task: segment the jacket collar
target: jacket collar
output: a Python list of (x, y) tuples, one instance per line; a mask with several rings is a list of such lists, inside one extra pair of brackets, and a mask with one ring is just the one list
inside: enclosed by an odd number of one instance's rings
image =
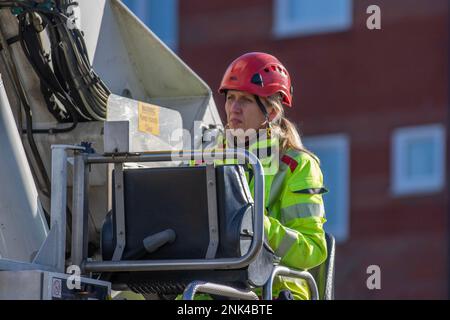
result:
[[(278, 169), (278, 163), (280, 158), (279, 141), (280, 140), (269, 137), (266, 132), (260, 134), (249, 141), (246, 146), (246, 149), (256, 155), (265, 169), (272, 168), (276, 165), (276, 169)], [(236, 146), (237, 143), (232, 142), (230, 143), (224, 138), (223, 143), (224, 148)]]

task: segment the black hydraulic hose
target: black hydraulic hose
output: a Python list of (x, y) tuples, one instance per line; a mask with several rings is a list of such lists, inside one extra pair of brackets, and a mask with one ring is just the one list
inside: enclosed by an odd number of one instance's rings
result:
[[(31, 55), (29, 51), (24, 38), (23, 35), (25, 31), (25, 15), (20, 17), (19, 18), (19, 40), (22, 47), (24, 53), (34, 70), (46, 87), (50, 89), (63, 104), (72, 117), (73, 122), (71, 126), (67, 128), (36, 129), (32, 129), (32, 133), (42, 134), (61, 133), (69, 132), (76, 128), (78, 121), (78, 115), (70, 104), (70, 100), (65, 97), (60, 93), (59, 93), (57, 88), (56, 88), (48, 82), (45, 76), (36, 64)], [(27, 134), (30, 129), (27, 126)], [(63, 91), (61, 87), (61, 91)]]
[[(106, 108), (110, 91), (97, 75), (90, 64), (87, 50), (82, 33), (77, 29), (69, 30), (66, 23), (67, 17), (55, 10), (47, 10), (33, 6), (33, 4), (25, 1), (10, 1), (0, 3), (1, 7), (13, 6), (23, 8), (23, 13), (18, 15), (19, 25), (19, 40), (25, 55), (36, 73), (39, 77), (45, 90), (48, 90), (49, 94), (53, 93), (64, 108), (54, 103), (53, 108), (49, 103), (49, 110), (58, 121), (65, 122), (68, 113), (73, 123), (68, 128), (35, 129), (31, 132), (47, 134), (69, 132), (76, 128), (80, 116), (87, 120), (95, 120), (104, 121), (106, 116)], [(35, 29), (27, 24), (27, 18), (36, 19), (35, 15), (39, 16), (49, 35), (53, 60), (53, 71), (50, 66)], [(23, 37), (27, 32), (27, 38)]]
[(29, 105), (21, 84), (19, 78), (18, 80), (17, 75), (14, 76), (20, 99), (25, 111), (25, 115), (27, 132), (27, 136), (28, 142), (34, 158), (43, 178), (44, 182), (45, 188), (40, 188), (45, 196), (50, 197), (49, 191), (51, 190), (50, 185), (50, 180), (48, 176), (44, 165), (41, 157), (37, 148), (37, 146), (32, 133), (32, 117), (31, 108)]
[[(61, 44), (62, 44), (58, 49), (61, 53), (61, 58), (67, 63), (62, 66), (60, 62), (56, 63), (61, 66), (60, 71), (66, 70), (67, 75), (64, 77), (71, 88), (71, 93), (81, 98), (80, 107), (84, 105), (88, 108), (87, 113), (97, 120), (105, 121), (106, 113), (106, 107), (108, 98), (110, 94), (109, 90), (92, 68), (90, 64), (86, 46), (81, 32), (77, 29), (69, 30), (64, 20), (68, 18), (55, 12), (46, 14), (53, 15), (51, 19), (43, 13), (42, 15), (43, 19), (53, 20), (53, 26)], [(57, 59), (59, 54), (55, 54)]]
[(96, 120), (104, 121), (105, 117), (106, 109), (98, 104), (95, 100), (94, 95), (89, 90), (89, 86), (86, 82), (86, 77), (90, 77), (92, 71), (91, 69), (79, 70), (83, 65), (83, 61), (80, 61), (77, 56), (76, 45), (73, 40), (73, 37), (65, 24), (57, 24), (57, 27), (65, 41), (61, 42), (67, 44), (67, 46), (61, 46), (67, 58), (68, 65), (68, 69), (72, 76), (73, 84), (78, 91), (82, 99), (86, 102), (85, 107), (89, 108), (88, 113)]
[(83, 84), (78, 82), (79, 75), (74, 72), (77, 67), (77, 63), (74, 58), (73, 54), (68, 46), (68, 41), (67, 37), (58, 29), (58, 22), (56, 22), (54, 26), (55, 30), (55, 34), (58, 36), (59, 41), (59, 45), (55, 49), (54, 53), (55, 53), (56, 60), (58, 63), (58, 70), (62, 71), (61, 77), (63, 77), (65, 82), (69, 86), (68, 89), (76, 101), (79, 107), (79, 112), (84, 118), (88, 120), (92, 120), (91, 114), (86, 107), (86, 103), (83, 97), (82, 89), (84, 91)]
[[(42, 18), (47, 20), (49, 25), (48, 32), (50, 38), (51, 46), (51, 50), (53, 59), (54, 75), (62, 93), (68, 96), (68, 99), (73, 99), (76, 103), (76, 107), (73, 103), (74, 108), (83, 119), (87, 120), (91, 120), (86, 109), (82, 100), (79, 96), (78, 90), (71, 88), (70, 81), (71, 83), (72, 76), (67, 68), (67, 62), (65, 65), (62, 60), (66, 60), (62, 48), (63, 44), (63, 40), (57, 29), (56, 24), (59, 23), (54, 21), (55, 17), (53, 18), (49, 18), (44, 15), (43, 14)], [(61, 82), (68, 86), (67, 88), (62, 88)], [(67, 91), (71, 92), (71, 96), (68, 95)], [(59, 45), (54, 46), (55, 43)]]
[[(50, 190), (49, 179), (47, 175), (41, 158), (36, 146), (33, 135), (27, 136), (33, 156), (36, 160), (36, 163), (44, 179), (44, 188), (41, 184), (39, 188), (46, 197), (50, 197), (49, 192)], [(30, 122), (31, 117), (30, 108), (28, 104), (27, 100), (18, 76), (16, 68), (13, 64), (10, 64), (10, 74), (15, 86), (16, 91), (19, 96), (20, 101), (25, 111), (26, 121), (28, 127)], [(40, 180), (36, 177), (37, 183), (40, 184)], [(47, 213), (46, 218), (49, 223), (49, 217)]]

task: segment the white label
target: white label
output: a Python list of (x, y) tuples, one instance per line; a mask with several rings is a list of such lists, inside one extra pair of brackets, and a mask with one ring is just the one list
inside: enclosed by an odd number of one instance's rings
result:
[(52, 284), (52, 297), (57, 298), (61, 298), (62, 296), (62, 283), (61, 279), (53, 279)]

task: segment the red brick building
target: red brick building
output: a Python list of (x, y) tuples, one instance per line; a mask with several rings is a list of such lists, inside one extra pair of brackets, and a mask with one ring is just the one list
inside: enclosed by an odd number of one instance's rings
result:
[[(275, 54), (290, 71), (294, 85), (294, 107), (287, 115), (298, 125), (307, 145), (321, 157), (330, 194), (326, 196), (329, 223), (328, 230), (337, 236), (336, 295), (337, 299), (445, 299), (449, 297), (448, 190), (446, 183), (446, 144), (448, 109), (448, 42), (449, 38), (448, 5), (447, 0), (352, 0), (229, 0), (225, 1), (183, 0), (172, 6), (177, 12), (177, 54), (215, 90), (228, 64), (235, 58), (248, 51), (261, 51)], [(380, 266), (381, 273), (381, 290), (369, 290), (366, 283), (369, 276), (366, 269), (372, 265)], [(381, 29), (369, 30), (366, 24), (373, 11), (367, 12), (369, 5), (377, 5), (381, 13)], [(222, 114), (223, 98), (216, 94), (216, 103)]]
[[(448, 298), (448, 208), (445, 184), (439, 183), (437, 187), (410, 192), (395, 192), (393, 178), (396, 129), (407, 127), (413, 131), (427, 125), (446, 125), (448, 102), (448, 3), (444, 0), (351, 1), (351, 25), (333, 30), (285, 35), (277, 35), (277, 10), (281, 10), (275, 0), (220, 1), (184, 0), (179, 2), (179, 35), (178, 52), (182, 59), (214, 89), (218, 87), (223, 73), (229, 63), (240, 54), (250, 51), (262, 51), (274, 54), (288, 67), (294, 82), (295, 106), (287, 115), (298, 124), (304, 137), (342, 134), (346, 136), (349, 150), (348, 217), (347, 234), (337, 247), (336, 298), (370, 299), (375, 298), (397, 299), (402, 298)], [(367, 269), (371, 265), (378, 265), (381, 270), (381, 290), (370, 290), (366, 287)], [(371, 4), (377, 4), (381, 10), (381, 30), (369, 30), (365, 24), (370, 15), (366, 11)], [(223, 98), (218, 96), (216, 102), (219, 109), (223, 104)], [(445, 175), (445, 170), (439, 171), (438, 175)]]

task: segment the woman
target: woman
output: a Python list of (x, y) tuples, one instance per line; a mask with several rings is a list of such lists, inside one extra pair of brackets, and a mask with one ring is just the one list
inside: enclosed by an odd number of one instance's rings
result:
[[(300, 137), (295, 127), (284, 115), (284, 107), (292, 107), (292, 90), (290, 77), (285, 67), (273, 56), (263, 53), (254, 52), (245, 54), (233, 61), (226, 71), (218, 91), (226, 96), (225, 110), (227, 117), (227, 128), (226, 143), (229, 148), (232, 140), (244, 140), (248, 149), (258, 155), (263, 165), (265, 173), (265, 205), (266, 209), (264, 223), (265, 235), (272, 249), (281, 259), (281, 264), (296, 269), (310, 269), (320, 264), (326, 259), (327, 253), (325, 235), (323, 228), (325, 221), (322, 194), (327, 191), (323, 186), (323, 178), (317, 157), (303, 147)], [(273, 287), (275, 296), (299, 299), (309, 299), (310, 293), (304, 281), (279, 276)], [(268, 148), (279, 152), (267, 152)], [(253, 185), (253, 180), (249, 177), (249, 184)], [(273, 163), (278, 164), (275, 171)], [(256, 134), (249, 133), (252, 129)]]

